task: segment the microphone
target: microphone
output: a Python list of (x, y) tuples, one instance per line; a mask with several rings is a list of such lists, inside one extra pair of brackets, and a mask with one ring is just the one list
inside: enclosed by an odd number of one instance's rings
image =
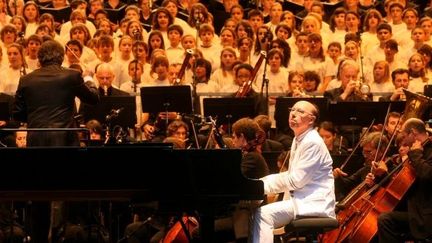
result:
[(108, 121), (118, 116), (124, 109), (122, 106), (121, 108), (117, 109), (113, 109), (109, 112), (111, 113), (106, 116), (106, 120), (108, 120)]
[(139, 29), (135, 29), (132, 31), (133, 37), (133, 39), (134, 37), (136, 41), (137, 40), (141, 39), (140, 36), (141, 38), (141, 33)]

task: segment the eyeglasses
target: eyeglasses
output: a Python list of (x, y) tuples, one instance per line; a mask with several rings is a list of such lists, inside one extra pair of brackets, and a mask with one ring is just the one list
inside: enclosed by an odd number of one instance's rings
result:
[(304, 110), (296, 108), (289, 108), (287, 109), (291, 112), (289, 113), (296, 113), (302, 115), (307, 114), (313, 116), (314, 116), (313, 114)]
[(368, 150), (370, 151), (366, 150), (364, 150), (363, 149), (362, 154), (366, 156), (374, 154), (376, 151), (377, 150)]

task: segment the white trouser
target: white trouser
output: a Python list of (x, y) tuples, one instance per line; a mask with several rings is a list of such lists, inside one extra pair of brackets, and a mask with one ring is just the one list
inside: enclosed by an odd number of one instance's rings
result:
[(261, 207), (256, 210), (254, 218), (252, 236), (252, 243), (272, 243), (274, 238), (273, 231), (275, 229), (286, 225), (290, 223), (294, 218), (294, 209), (292, 201), (289, 199), (284, 201), (280, 201), (268, 204)]

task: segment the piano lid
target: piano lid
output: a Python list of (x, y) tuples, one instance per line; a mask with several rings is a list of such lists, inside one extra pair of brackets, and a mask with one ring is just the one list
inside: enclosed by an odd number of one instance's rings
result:
[(201, 201), (225, 199), (229, 200), (250, 199), (263, 199), (263, 183), (258, 180), (251, 180), (243, 177), (240, 170), (241, 156), (240, 150), (173, 150), (169, 147), (161, 146), (143, 146), (131, 145), (124, 146), (76, 148), (72, 147), (64, 148), (9, 148), (1, 149), (3, 174), (0, 178), (0, 200), (16, 199), (37, 200), (120, 199), (127, 200), (137, 198), (145, 200), (188, 200), (193, 199)]

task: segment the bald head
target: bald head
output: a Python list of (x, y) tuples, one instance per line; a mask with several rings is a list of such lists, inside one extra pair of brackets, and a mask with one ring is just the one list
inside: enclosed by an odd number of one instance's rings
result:
[(103, 63), (96, 67), (96, 77), (99, 83), (99, 86), (103, 86), (110, 87), (115, 77), (114, 69), (113, 68), (110, 64), (107, 63)]
[(414, 129), (418, 132), (421, 133), (426, 133), (426, 130), (425, 123), (421, 120), (417, 118), (408, 118), (410, 119), (406, 120), (403, 126), (402, 131), (408, 134)]
[(310, 128), (314, 127), (315, 121), (317, 120), (319, 112), (317, 107), (313, 104), (309, 102), (305, 101), (300, 101), (296, 103), (295, 103), (293, 107), (291, 109), (289, 115), (289, 122), (290, 128), (295, 132), (293, 133), (297, 136), (301, 134)]

